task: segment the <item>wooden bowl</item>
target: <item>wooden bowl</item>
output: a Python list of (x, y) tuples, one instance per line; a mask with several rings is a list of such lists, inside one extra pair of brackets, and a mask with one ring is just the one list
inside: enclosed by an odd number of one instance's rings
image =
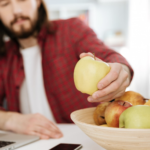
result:
[(116, 128), (99, 126), (95, 125), (93, 118), (93, 113), (95, 109), (96, 108), (85, 108), (87, 109), (83, 109), (75, 111), (72, 113), (71, 114), (71, 118), (78, 127), (94, 141), (100, 145), (102, 147), (108, 150), (150, 150), (150, 129), (128, 129)]

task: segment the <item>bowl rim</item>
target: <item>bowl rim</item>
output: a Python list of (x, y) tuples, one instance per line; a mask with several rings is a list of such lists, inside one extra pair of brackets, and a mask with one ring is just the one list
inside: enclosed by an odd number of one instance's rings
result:
[(70, 114), (70, 116), (72, 120), (76, 125), (76, 123), (80, 124), (84, 124), (85, 126), (97, 128), (98, 129), (99, 128), (109, 130), (113, 131), (111, 130), (116, 131), (116, 130), (119, 131), (117, 130), (122, 131), (128, 132), (129, 130), (129, 132), (131, 131), (138, 132), (136, 131), (140, 132), (144, 132), (142, 131), (146, 132), (149, 131), (150, 133), (150, 129), (136, 129), (122, 128), (108, 127), (101, 126), (95, 125), (90, 124), (82, 122), (83, 121), (79, 121), (75, 119), (75, 122), (74, 119), (73, 120), (75, 113), (80, 112), (78, 111), (82, 111), (88, 109), (97, 108), (95, 107), (88, 107), (90, 108), (85, 108), (74, 111)]

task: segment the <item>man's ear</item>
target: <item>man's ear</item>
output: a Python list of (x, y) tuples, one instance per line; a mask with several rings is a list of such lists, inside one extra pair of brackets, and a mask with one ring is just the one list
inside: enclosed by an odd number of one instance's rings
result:
[(39, 8), (40, 7), (42, 2), (41, 1), (43, 0), (36, 0), (37, 2), (37, 7)]

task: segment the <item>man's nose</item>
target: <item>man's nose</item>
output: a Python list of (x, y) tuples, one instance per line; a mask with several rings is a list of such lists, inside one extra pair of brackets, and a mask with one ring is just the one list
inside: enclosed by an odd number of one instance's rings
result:
[(22, 12), (22, 10), (19, 4), (16, 0), (14, 0), (12, 3), (12, 11), (15, 16), (20, 16)]

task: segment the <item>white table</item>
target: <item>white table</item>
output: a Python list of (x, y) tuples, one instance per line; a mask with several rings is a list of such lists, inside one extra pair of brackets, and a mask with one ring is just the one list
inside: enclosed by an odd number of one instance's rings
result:
[(40, 140), (36, 142), (30, 144), (19, 148), (16, 150), (48, 150), (56, 145), (60, 143), (69, 143), (78, 144), (82, 144), (83, 148), (80, 150), (105, 150), (105, 149), (101, 147), (87, 136), (80, 128), (73, 124), (60, 124), (58, 126), (63, 133), (64, 135), (64, 137), (60, 139), (54, 139), (44, 140)]

